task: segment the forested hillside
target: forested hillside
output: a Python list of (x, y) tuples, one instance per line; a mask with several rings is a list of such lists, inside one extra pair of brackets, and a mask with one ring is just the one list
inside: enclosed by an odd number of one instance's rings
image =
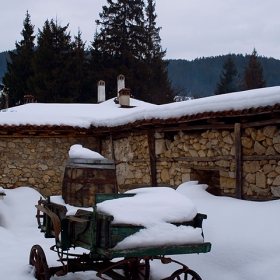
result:
[[(184, 60), (169, 60), (168, 73), (173, 87), (183, 94), (192, 96), (196, 98), (213, 95), (215, 91), (217, 82), (219, 82), (219, 76), (221, 75), (223, 68), (223, 64), (226, 60), (228, 56), (224, 55), (223, 56), (199, 58), (192, 61)], [(267, 87), (276, 86), (280, 85), (280, 60), (274, 59), (275, 58), (257, 57), (263, 68), (264, 74), (264, 78), (267, 82)], [(232, 57), (236, 65), (240, 79), (243, 78), (244, 67), (247, 66), (250, 56), (249, 54), (245, 56), (232, 54)]]
[[(168, 60), (169, 63), (168, 68), (168, 74), (173, 87), (185, 95), (191, 95), (195, 97), (201, 97), (213, 95), (223, 67), (223, 64), (228, 56), (224, 55), (215, 57), (199, 58), (192, 61), (184, 60)], [(280, 85), (280, 60), (274, 59), (275, 58), (258, 57), (264, 71), (264, 77), (267, 81), (267, 87)], [(243, 78), (244, 67), (247, 65), (250, 55), (245, 55), (247, 56), (231, 54), (237, 67), (240, 78)], [(2, 82), (2, 78), (6, 70), (6, 61), (8, 58), (8, 52), (2, 52), (0, 55), (0, 82)]]

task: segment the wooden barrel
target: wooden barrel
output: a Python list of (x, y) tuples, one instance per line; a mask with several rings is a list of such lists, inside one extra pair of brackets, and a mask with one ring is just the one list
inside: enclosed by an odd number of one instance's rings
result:
[(62, 190), (62, 196), (66, 203), (75, 206), (88, 207), (92, 207), (95, 203), (95, 193), (117, 193), (117, 185), (116, 172), (114, 160), (104, 159), (95, 159), (73, 158), (69, 158), (66, 164), (64, 175)]

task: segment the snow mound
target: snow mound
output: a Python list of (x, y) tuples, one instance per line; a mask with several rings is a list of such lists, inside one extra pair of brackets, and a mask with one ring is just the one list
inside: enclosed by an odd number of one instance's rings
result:
[(104, 158), (103, 156), (96, 152), (89, 149), (85, 148), (81, 145), (79, 144), (75, 144), (70, 147), (69, 153), (69, 157), (72, 158)]

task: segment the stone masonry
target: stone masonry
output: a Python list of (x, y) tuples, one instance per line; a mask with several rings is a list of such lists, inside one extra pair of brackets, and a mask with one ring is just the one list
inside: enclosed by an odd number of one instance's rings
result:
[(68, 154), (70, 147), (74, 144), (81, 144), (85, 147), (94, 150), (96, 149), (96, 143), (95, 138), (91, 137), (85, 138), (34, 138), (0, 138), (0, 152), (1, 156), (0, 171), (0, 186), (7, 188), (12, 188), (22, 186), (29, 186), (39, 191), (44, 196), (61, 194), (62, 184), (66, 162), (68, 158)]
[[(174, 135), (168, 137), (167, 133), (155, 133), (157, 185), (167, 185), (175, 188), (183, 182), (191, 180), (200, 180), (200, 174), (206, 171), (218, 171), (219, 177), (219, 186), (222, 194), (234, 196), (235, 190), (235, 150), (234, 135), (233, 131), (208, 130), (201, 132), (179, 132)], [(280, 162), (272, 157), (280, 156), (280, 130), (275, 126), (267, 126), (258, 129), (252, 128), (248, 128), (242, 131), (241, 144), (242, 142), (243, 168), (243, 196), (264, 200), (280, 197)], [(135, 187), (135, 185), (149, 185), (151, 181), (150, 176), (150, 168), (148, 144), (146, 135), (131, 137), (114, 141), (114, 149), (117, 168), (117, 177), (120, 190), (124, 190)], [(105, 157), (111, 158), (111, 151), (109, 141), (103, 143), (103, 153)]]
[[(204, 131), (159, 132), (155, 133), (156, 175), (157, 186), (170, 186), (175, 188), (183, 182), (191, 180), (197, 180), (201, 183), (215, 184), (224, 195), (234, 196), (236, 183), (235, 172), (235, 147), (233, 131), (225, 130), (210, 130)], [(30, 186), (37, 190), (45, 196), (49, 195), (61, 194), (63, 176), (69, 149), (74, 144), (80, 144), (92, 150), (97, 150), (98, 142), (94, 137), (61, 137), (53, 138), (49, 137), (41, 138), (37, 137), (21, 138), (10, 138), (0, 138), (1, 167), (0, 172), (0, 186), (7, 188), (22, 186)], [(280, 129), (276, 126), (267, 126), (263, 127), (242, 129), (241, 139), (243, 163), (242, 168), (242, 179), (243, 197), (251, 199), (269, 200), (268, 199), (280, 198)], [(117, 179), (120, 192), (142, 186), (151, 186), (151, 177), (150, 158), (147, 134), (132, 135), (128, 137), (114, 140), (113, 144)], [(111, 159), (112, 155), (110, 140), (101, 140), (101, 154), (105, 157)]]

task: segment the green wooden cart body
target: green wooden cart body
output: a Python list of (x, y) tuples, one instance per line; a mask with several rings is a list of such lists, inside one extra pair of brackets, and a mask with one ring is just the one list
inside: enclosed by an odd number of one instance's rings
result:
[[(211, 243), (207, 242), (199, 244), (188, 244), (172, 246), (152, 246), (139, 248), (121, 249), (113, 249), (118, 243), (127, 237), (137, 232), (144, 227), (127, 224), (115, 224), (111, 222), (115, 219), (113, 216), (98, 212), (96, 206), (94, 206), (93, 212), (79, 209), (74, 216), (66, 216), (67, 210), (65, 206), (59, 204), (53, 203), (48, 199), (43, 205), (37, 205), (37, 210), (43, 212), (43, 216), (39, 225), (39, 226), (44, 233), (46, 238), (55, 238), (57, 247), (64, 251), (68, 250), (72, 247), (80, 247), (89, 250), (89, 257), (95, 260), (110, 259), (121, 257), (127, 258), (132, 257), (143, 257), (199, 253), (208, 253), (211, 249)], [(103, 201), (122, 197), (133, 196), (133, 194), (96, 194), (95, 200), (97, 204)], [(203, 214), (197, 214), (193, 221), (177, 224), (178, 226), (182, 224), (202, 228), (202, 221), (208, 217)]]

